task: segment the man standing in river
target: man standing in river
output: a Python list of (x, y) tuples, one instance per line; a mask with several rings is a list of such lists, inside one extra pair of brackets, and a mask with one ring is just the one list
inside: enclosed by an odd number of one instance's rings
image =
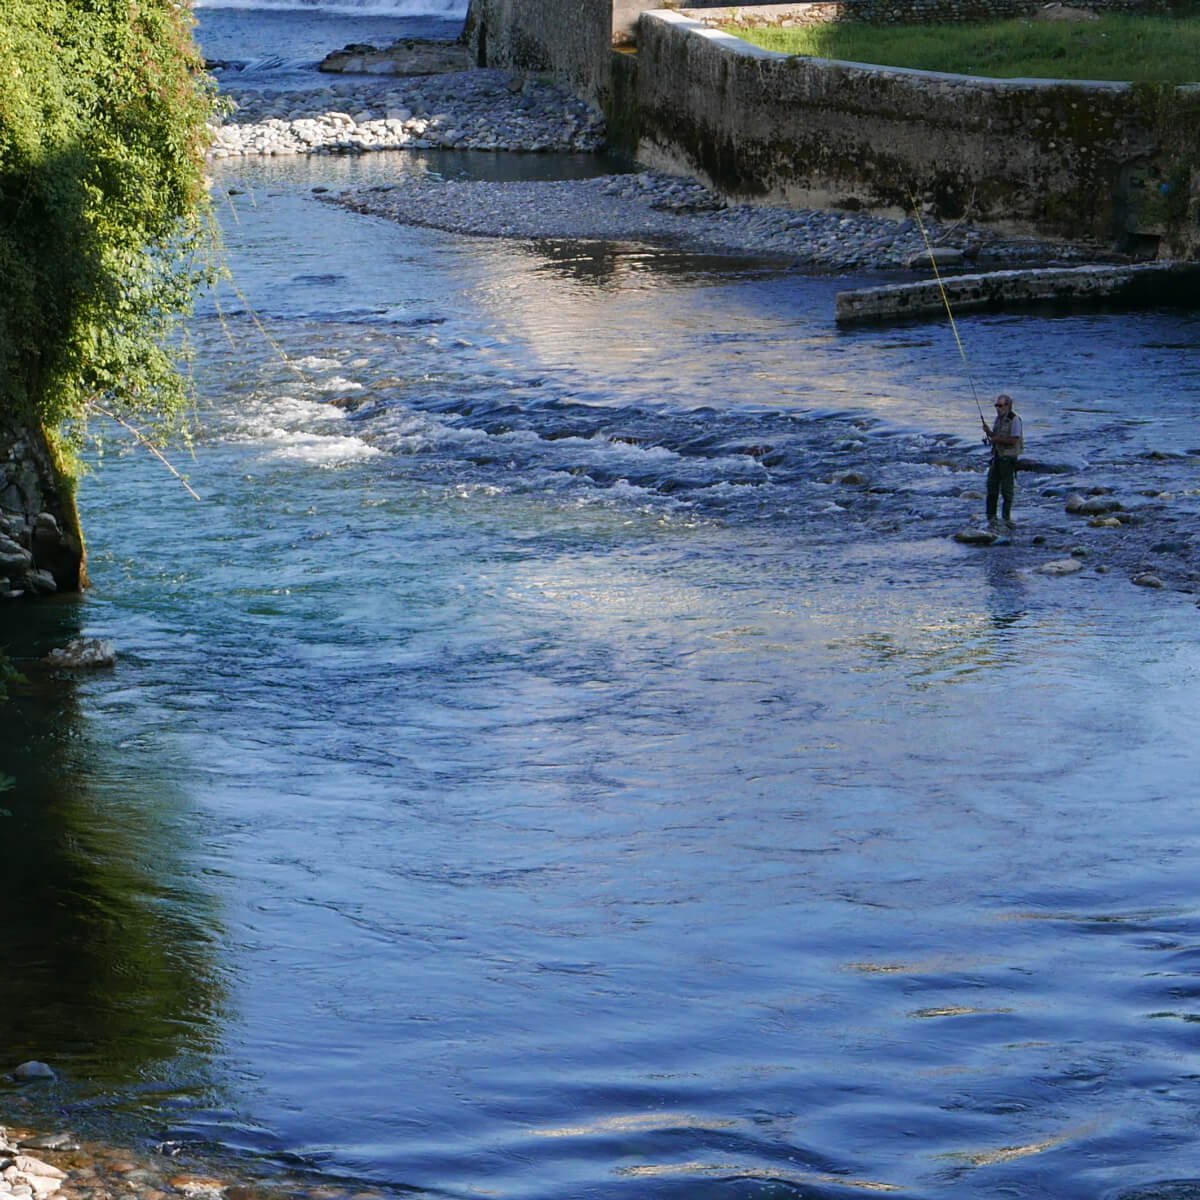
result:
[(986, 441), (991, 445), (992, 455), (987, 478), (987, 519), (992, 522), (996, 519), (998, 497), (1003, 497), (1002, 518), (1010, 525), (1017, 462), (1023, 447), (1023, 434), (1021, 418), (1013, 411), (1011, 397), (1002, 393), (995, 400), (996, 418), (991, 428), (981, 416)]

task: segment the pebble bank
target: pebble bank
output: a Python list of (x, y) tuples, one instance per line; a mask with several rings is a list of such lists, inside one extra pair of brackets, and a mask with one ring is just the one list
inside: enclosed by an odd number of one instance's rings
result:
[(543, 81), (498, 70), (482, 69), (429, 76), (341, 79), (317, 90), (269, 92), (235, 88), (223, 94), (232, 105), (232, 116), (216, 129), (210, 156), (216, 159), (249, 155), (339, 154), (386, 150), (435, 149), (542, 152), (592, 152), (603, 146), (605, 134), (603, 118), (580, 100)]
[[(826, 270), (895, 269), (929, 261), (928, 244), (936, 248), (939, 268), (1064, 264), (1093, 261), (1095, 251), (1069, 244), (999, 237), (967, 222), (948, 223), (895, 220), (864, 213), (831, 212), (729, 203), (694, 180), (650, 172), (599, 176), (589, 180), (500, 182), (400, 178), (393, 184), (346, 191), (327, 198), (366, 214), (480, 236), (650, 241), (724, 253), (772, 256)], [(309, 90), (268, 92), (232, 87), (224, 92), (232, 112), (215, 131), (210, 156), (216, 162), (247, 157), (448, 149), (486, 153), (592, 153), (604, 147), (605, 127), (601, 114), (549, 82), (500, 70), (480, 69), (410, 77), (361, 75)]]

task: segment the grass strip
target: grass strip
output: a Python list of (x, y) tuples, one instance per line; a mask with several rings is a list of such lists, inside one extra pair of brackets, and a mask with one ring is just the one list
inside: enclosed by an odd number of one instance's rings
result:
[(725, 26), (723, 30), (758, 46), (796, 56), (829, 58), (881, 65), (1000, 78), (1040, 78), (1180, 84), (1200, 82), (1200, 16), (1168, 17), (1112, 14), (1094, 20), (1062, 21), (1015, 19), (975, 24), (892, 25), (884, 26), (837, 22), (787, 28)]

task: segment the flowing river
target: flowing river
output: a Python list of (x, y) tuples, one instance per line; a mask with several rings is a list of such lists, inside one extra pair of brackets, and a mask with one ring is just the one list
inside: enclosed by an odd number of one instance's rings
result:
[[(215, 170), (233, 287), (203, 301), (191, 327), (199, 405), (195, 450), (175, 454), (203, 501), (196, 504), (154, 460), (111, 432), (80, 491), (94, 586), (84, 600), (6, 608), (0, 638), (34, 684), (7, 706), (0, 756), (4, 967), (0, 972), (0, 1047), (56, 1066), (58, 1112), (121, 1134), (305, 1165), (322, 1177), (396, 1192), (516, 1200), (834, 1198), (874, 1190), (938, 1200), (1200, 1196), (1200, 883), (1196, 867), (1200, 660), (1192, 595), (1133, 587), (1126, 570), (1043, 576), (1039, 530), (1060, 528), (1068, 485), (1171, 493), (1185, 522), (1197, 515), (1200, 317), (1186, 312), (964, 318), (959, 324), (980, 386), (1013, 392), (1031, 453), (1078, 475), (1021, 475), (1012, 545), (966, 548), (949, 535), (982, 513), (978, 418), (950, 333), (940, 323), (839, 334), (831, 319), (839, 281), (759, 262), (621, 245), (503, 242), (403, 227), (322, 204), (311, 191), (409, 171), (472, 172), (467, 155), (245, 162)], [(33, 661), (75, 635), (112, 640), (116, 669), (55, 681)], [(525, 159), (503, 169), (584, 173), (587, 162)]]

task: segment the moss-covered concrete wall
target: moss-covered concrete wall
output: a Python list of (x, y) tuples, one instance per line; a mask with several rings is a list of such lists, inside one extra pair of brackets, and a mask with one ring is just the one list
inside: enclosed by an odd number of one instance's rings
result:
[(638, 156), (649, 165), (696, 176), (726, 195), (746, 200), (825, 208), (868, 209), (899, 214), (911, 210), (915, 198), (945, 218), (963, 214), (1009, 232), (1090, 239), (1108, 246), (1133, 234), (1161, 238), (1173, 249), (1194, 253), (1197, 242), (1190, 163), (1200, 149), (1200, 98), (1194, 89), (1146, 89), (1123, 84), (1022, 80), (997, 80), (798, 58), (767, 52), (672, 11), (643, 14), (638, 30)]
[[(1200, 257), (1200, 89), (1040, 80), (992, 80), (820, 60), (795, 59), (759, 49), (708, 26), (708, 12), (645, 11), (644, 0), (470, 0), (466, 37), (478, 63), (551, 75), (606, 112), (614, 142), (652, 166), (695, 176), (730, 198), (822, 208), (869, 209), (898, 215), (910, 211), (915, 199), (944, 218), (962, 215), (1009, 232), (1080, 239), (1132, 248), (1140, 253)], [(907, 6), (960, 4), (960, 0), (844, 0), (807, 6), (752, 6), (738, 10), (743, 19), (801, 8), (828, 19), (831, 7), (877, 8), (884, 19), (901, 19)], [(1102, 0), (1111, 5), (1154, 7), (1158, 0)], [(630, 49), (631, 31), (636, 31), (636, 54), (614, 52), (613, 45)], [(993, 0), (998, 5), (1031, 0)]]

